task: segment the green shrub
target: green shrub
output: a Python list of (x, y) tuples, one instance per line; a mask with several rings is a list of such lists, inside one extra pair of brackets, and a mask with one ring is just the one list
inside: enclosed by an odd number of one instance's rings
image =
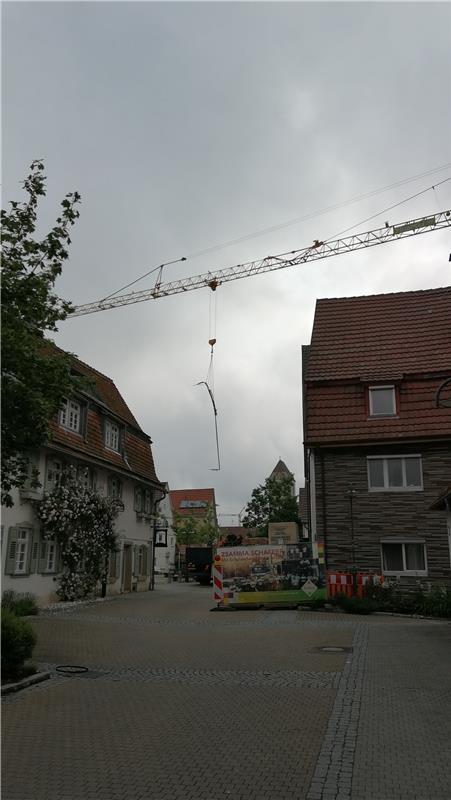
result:
[(35, 597), (32, 593), (18, 593), (12, 590), (5, 590), (2, 595), (2, 608), (10, 611), (17, 616), (22, 616), (35, 615), (39, 612)]
[(3, 678), (13, 678), (17, 676), (26, 660), (31, 658), (36, 641), (36, 634), (29, 623), (20, 619), (9, 610), (1, 609), (1, 669)]
[(368, 615), (379, 609), (377, 603), (369, 597), (364, 597), (362, 598), (355, 596), (350, 597), (343, 594), (337, 594), (334, 598), (335, 603), (347, 613)]
[(387, 586), (367, 585), (365, 589), (365, 597), (375, 602), (379, 610), (405, 614), (416, 614), (446, 618), (451, 618), (451, 589), (444, 587), (434, 587), (430, 592), (426, 592), (422, 589), (418, 589), (414, 592), (402, 590), (400, 586)]

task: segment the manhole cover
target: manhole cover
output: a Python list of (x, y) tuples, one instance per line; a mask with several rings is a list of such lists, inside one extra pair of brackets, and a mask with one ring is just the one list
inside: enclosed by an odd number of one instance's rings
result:
[(329, 646), (324, 646), (316, 648), (321, 652), (328, 653), (333, 653), (352, 652), (352, 647), (339, 646), (331, 645), (327, 645)]

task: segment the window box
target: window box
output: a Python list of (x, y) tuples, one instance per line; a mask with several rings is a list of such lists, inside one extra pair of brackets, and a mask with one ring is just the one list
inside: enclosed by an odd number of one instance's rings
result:
[(426, 547), (423, 541), (414, 539), (410, 540), (387, 540), (381, 542), (382, 565), (383, 575), (394, 576), (400, 575), (423, 576), (427, 576), (427, 568)]
[(403, 456), (398, 455), (394, 456), (367, 456), (368, 484), (369, 492), (394, 491), (423, 491), (422, 466), (421, 455), (415, 455)]

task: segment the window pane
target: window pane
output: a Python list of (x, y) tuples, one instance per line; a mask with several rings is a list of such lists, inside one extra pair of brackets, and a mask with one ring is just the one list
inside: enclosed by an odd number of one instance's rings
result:
[(402, 459), (387, 459), (388, 473), (388, 485), (391, 487), (403, 487), (402, 463)]
[(385, 571), (393, 571), (400, 572), (404, 569), (403, 565), (402, 546), (401, 544), (388, 544), (386, 543), (382, 545), (383, 555), (383, 567)]
[(370, 459), (368, 463), (369, 463), (369, 480), (370, 488), (384, 488), (384, 476), (383, 459)]
[(425, 570), (424, 545), (420, 544), (405, 544), (406, 566), (406, 570)]
[(405, 460), (406, 474), (406, 486), (421, 486), (421, 463), (419, 458), (408, 458)]
[(394, 388), (384, 388), (378, 389), (370, 389), (370, 413), (373, 415), (382, 415), (395, 413), (395, 399)]

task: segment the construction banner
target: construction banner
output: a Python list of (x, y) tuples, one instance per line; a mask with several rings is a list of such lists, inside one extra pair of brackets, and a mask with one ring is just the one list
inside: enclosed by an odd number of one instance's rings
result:
[(297, 604), (325, 598), (326, 593), (324, 575), (316, 560), (312, 558), (307, 545), (298, 543), (279, 545), (259, 545), (218, 548), (217, 553), (222, 569), (222, 590), (223, 602), (231, 605), (276, 603)]

